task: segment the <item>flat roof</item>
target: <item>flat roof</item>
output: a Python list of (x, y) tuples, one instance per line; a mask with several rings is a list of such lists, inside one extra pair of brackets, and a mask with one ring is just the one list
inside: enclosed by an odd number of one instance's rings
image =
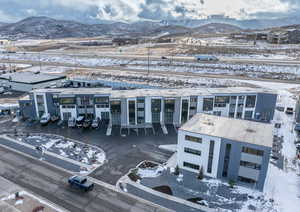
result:
[(235, 141), (243, 142), (263, 146), (272, 147), (273, 139), (273, 125), (271, 124), (232, 118), (205, 114), (203, 113), (198, 113), (191, 119), (179, 129), (182, 130), (194, 133), (212, 136), (216, 137), (229, 139)]
[(172, 89), (143, 89), (121, 90), (113, 90), (110, 88), (73, 88), (51, 89), (37, 89), (30, 92), (41, 93), (58, 93), (62, 95), (90, 94), (99, 95), (108, 95), (112, 98), (131, 98), (149, 96), (156, 97), (154, 96), (161, 97), (169, 97), (169, 98), (181, 96), (197, 96), (201, 95), (206, 96), (211, 96), (217, 94), (238, 94), (243, 93), (247, 94), (264, 93), (275, 93), (270, 90), (265, 89), (261, 88), (237, 87), (231, 87), (227, 88), (194, 88)]
[(66, 76), (64, 75), (58, 74), (54, 74), (36, 73), (28, 71), (26, 72), (20, 72), (8, 73), (1, 75), (0, 74), (0, 79), (9, 80), (13, 81), (12, 82), (28, 84), (35, 84), (52, 81), (66, 78)]

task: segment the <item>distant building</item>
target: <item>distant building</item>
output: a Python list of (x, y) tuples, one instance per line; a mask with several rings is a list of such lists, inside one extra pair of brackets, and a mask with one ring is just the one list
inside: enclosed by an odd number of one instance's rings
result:
[(244, 120), (210, 115), (199, 113), (181, 127), (178, 132), (177, 160), (179, 168), (196, 173), (202, 168), (204, 175), (208, 177), (223, 179), (227, 181), (231, 180), (260, 190), (263, 190), (265, 180), (267, 172), (270, 154), (273, 141), (273, 126), (269, 124)]
[(0, 40), (0, 45), (6, 45), (10, 44), (10, 41), (8, 40)]
[(112, 40), (112, 44), (116, 46), (132, 45), (137, 44), (139, 43), (139, 39), (135, 38), (115, 38)]
[(60, 75), (44, 74), (37, 72), (38, 73), (32, 72), (16, 72), (12, 73), (8, 73), (0, 75), (0, 87), (5, 87), (12, 90), (26, 92), (36, 89), (44, 88), (53, 86), (65, 79), (67, 77), (64, 75)]
[(273, 30), (268, 33), (267, 41), (270, 43), (277, 44), (299, 44), (300, 42), (300, 30), (298, 29), (281, 29), (277, 30)]
[(268, 32), (260, 31), (258, 32), (243, 32), (231, 33), (230, 36), (231, 39), (235, 39), (248, 40), (267, 40), (268, 34)]

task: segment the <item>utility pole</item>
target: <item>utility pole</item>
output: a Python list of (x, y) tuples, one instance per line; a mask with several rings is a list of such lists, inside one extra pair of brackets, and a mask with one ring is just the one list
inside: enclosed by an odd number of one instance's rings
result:
[(150, 51), (149, 47), (147, 48), (148, 52), (148, 69), (147, 73), (149, 76), (150, 72)]
[(39, 70), (41, 73), (41, 65), (42, 67), (41, 62), (41, 58), (40, 51), (38, 55), (39, 57)]

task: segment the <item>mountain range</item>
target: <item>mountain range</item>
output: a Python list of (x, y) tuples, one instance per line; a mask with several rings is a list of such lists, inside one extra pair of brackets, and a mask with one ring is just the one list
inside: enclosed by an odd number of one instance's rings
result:
[(116, 22), (108, 24), (85, 24), (73, 21), (59, 20), (47, 17), (30, 17), (17, 22), (8, 24), (0, 22), (0, 37), (12, 39), (52, 39), (72, 37), (91, 37), (104, 35), (119, 36), (152, 36), (182, 34), (225, 33), (235, 32), (245, 29), (261, 29), (273, 27), (278, 27), (293, 24), (297, 24), (300, 22), (300, 18), (288, 19), (256, 20), (239, 20), (228, 18), (217, 19), (181, 20), (173, 20), (153, 22), (151, 21), (144, 21), (129, 23)]

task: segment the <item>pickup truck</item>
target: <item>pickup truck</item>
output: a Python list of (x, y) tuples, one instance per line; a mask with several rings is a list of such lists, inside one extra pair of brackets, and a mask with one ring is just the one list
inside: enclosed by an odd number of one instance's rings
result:
[(89, 191), (93, 190), (94, 186), (94, 184), (93, 183), (88, 181), (86, 177), (82, 176), (73, 176), (68, 179), (68, 184), (69, 182), (70, 186), (79, 188), (80, 189), (86, 192)]

